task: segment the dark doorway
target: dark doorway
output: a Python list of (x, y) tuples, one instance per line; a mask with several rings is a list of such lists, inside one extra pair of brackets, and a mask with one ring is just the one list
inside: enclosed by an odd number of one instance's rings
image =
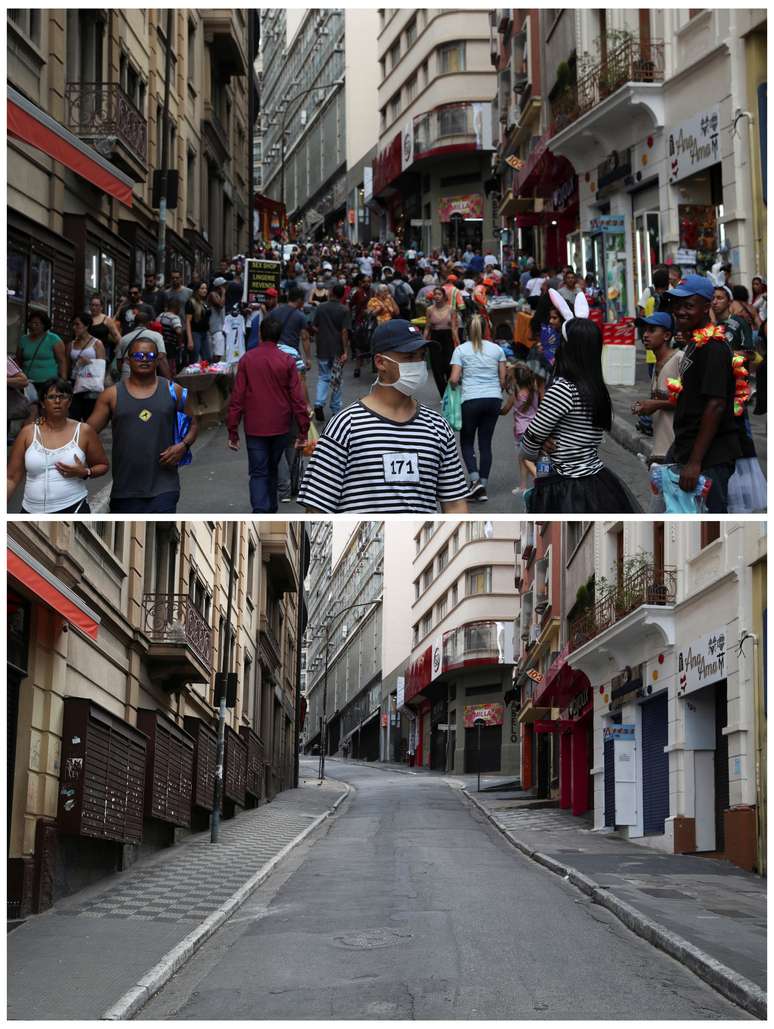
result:
[(551, 760), (551, 736), (546, 733), (536, 733), (537, 743), (537, 797), (543, 799), (548, 798), (550, 794)]
[(663, 834), (666, 819), (669, 814), (669, 766), (668, 755), (663, 751), (668, 742), (668, 723), (667, 696), (666, 692), (642, 706), (642, 758), (643, 780), (643, 826), (645, 834)]
[(715, 688), (715, 759), (714, 763), (715, 797), (716, 852), (725, 852), (724, 813), (730, 806), (729, 785), (728, 752), (728, 737), (724, 735), (722, 731), (727, 722), (727, 685), (726, 680), (722, 680)]
[(10, 837), (17, 741), (17, 728), (21, 680), (26, 676), (11, 666), (8, 666), (7, 671), (7, 829), (7, 848), (10, 849)]
[(614, 742), (611, 738), (604, 741), (604, 826), (609, 827), (615, 827), (615, 780), (614, 757)]
[[(481, 739), (481, 758), (480, 769), (482, 773), (499, 771), (501, 764), (501, 744), (502, 726), (485, 726), (480, 729)], [(478, 759), (478, 728), (465, 728), (465, 772), (470, 774), (475, 773), (479, 770)]]

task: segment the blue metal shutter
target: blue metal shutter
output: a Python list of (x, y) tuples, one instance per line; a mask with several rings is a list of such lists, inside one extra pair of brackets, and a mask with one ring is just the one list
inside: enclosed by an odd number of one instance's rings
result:
[(614, 741), (610, 739), (604, 742), (604, 826), (609, 827), (615, 827), (615, 780), (614, 757)]
[(642, 706), (642, 758), (643, 780), (643, 818), (645, 834), (663, 834), (665, 821), (669, 814), (669, 768), (668, 755), (663, 751), (668, 742), (668, 721), (667, 694), (664, 693)]

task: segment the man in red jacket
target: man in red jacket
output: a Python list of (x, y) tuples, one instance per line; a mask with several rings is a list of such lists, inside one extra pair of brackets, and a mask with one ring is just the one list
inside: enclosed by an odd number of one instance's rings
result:
[(250, 479), (250, 494), (253, 513), (276, 513), (278, 509), (278, 466), (287, 443), (291, 421), (294, 416), (300, 431), (295, 445), (305, 445), (310, 422), (301, 381), (294, 359), (279, 349), (277, 344), (282, 332), (282, 325), (278, 318), (269, 315), (260, 324), (261, 343), (243, 356), (239, 363), (227, 415), (228, 445), (231, 450), (239, 450), (239, 425), (244, 417)]

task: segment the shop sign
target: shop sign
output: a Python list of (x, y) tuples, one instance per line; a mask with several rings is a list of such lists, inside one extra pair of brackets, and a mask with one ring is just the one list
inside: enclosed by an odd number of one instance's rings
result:
[(405, 682), (405, 677), (399, 676), (396, 681), (396, 705), (398, 710), (404, 706)]
[(609, 710), (613, 712), (621, 709), (626, 701), (625, 698), (632, 694), (642, 696), (643, 674), (643, 667), (641, 663), (633, 668), (629, 666), (618, 676), (614, 677), (611, 683)]
[(366, 203), (373, 198), (373, 167), (363, 167), (363, 178), (364, 200)]
[(615, 182), (630, 175), (632, 170), (631, 159), (631, 149), (622, 152), (614, 151), (597, 167), (597, 193)]
[(720, 162), (719, 129), (719, 107), (716, 105), (710, 109), (700, 112), (670, 131), (667, 143), (669, 165), (669, 182), (674, 183)]
[(625, 216), (622, 214), (599, 215), (590, 219), (590, 233), (616, 234), (620, 234), (625, 232)]
[(404, 171), (412, 165), (414, 161), (414, 135), (413, 118), (405, 124), (402, 132), (401, 155), (401, 168)]
[(279, 291), (281, 272), (281, 266), (280, 262), (264, 260), (248, 259), (246, 265), (245, 283), (243, 297), (243, 303), (257, 303), (261, 304), (266, 302), (266, 292), (270, 287)]
[(443, 637), (439, 636), (434, 640), (432, 648), (431, 682), (439, 677), (444, 672), (443, 663)]
[(678, 652), (678, 696), (685, 695), (724, 679), (726, 675), (725, 662), (725, 630), (720, 628), (696, 640), (686, 649)]
[(697, 262), (697, 251), (694, 249), (681, 248), (677, 250), (675, 260), (676, 264), (683, 266), (695, 266)]
[(567, 180), (554, 191), (553, 190), (552, 198), (553, 210), (558, 211), (563, 210), (569, 203), (576, 193), (577, 187), (577, 177), (573, 176)]
[(634, 740), (635, 734), (635, 724), (621, 724), (617, 725), (603, 726), (603, 741), (614, 740)]
[(442, 197), (439, 204), (439, 216), (441, 223), (449, 223), (454, 215), (458, 215), (466, 220), (483, 220), (484, 205), (481, 194), (471, 194), (462, 196)]
[(579, 718), (589, 704), (591, 697), (590, 688), (588, 687), (575, 696), (560, 717), (571, 720)]
[(464, 728), (474, 728), (477, 720), (483, 720), (484, 724), (493, 726), (502, 725), (504, 718), (504, 705), (501, 703), (490, 703), (492, 704), (464, 705)]
[(543, 679), (543, 675), (538, 670), (534, 669), (529, 669), (526, 673), (527, 677), (529, 678), (534, 682), (538, 684), (542, 683)]
[(515, 744), (519, 742), (519, 709), (514, 705), (511, 710), (511, 743)]

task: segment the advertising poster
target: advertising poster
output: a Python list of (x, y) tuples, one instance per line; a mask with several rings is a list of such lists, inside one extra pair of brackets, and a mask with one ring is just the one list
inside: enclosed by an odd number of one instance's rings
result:
[(279, 286), (281, 274), (281, 266), (280, 262), (266, 260), (248, 259), (246, 263), (243, 298), (243, 303), (264, 303), (266, 299), (266, 289), (273, 288), (279, 290)]
[(500, 703), (489, 703), (491, 704), (465, 705), (464, 710), (464, 728), (473, 728), (478, 719), (483, 719), (486, 725), (495, 726), (503, 724), (504, 716), (504, 705)]

